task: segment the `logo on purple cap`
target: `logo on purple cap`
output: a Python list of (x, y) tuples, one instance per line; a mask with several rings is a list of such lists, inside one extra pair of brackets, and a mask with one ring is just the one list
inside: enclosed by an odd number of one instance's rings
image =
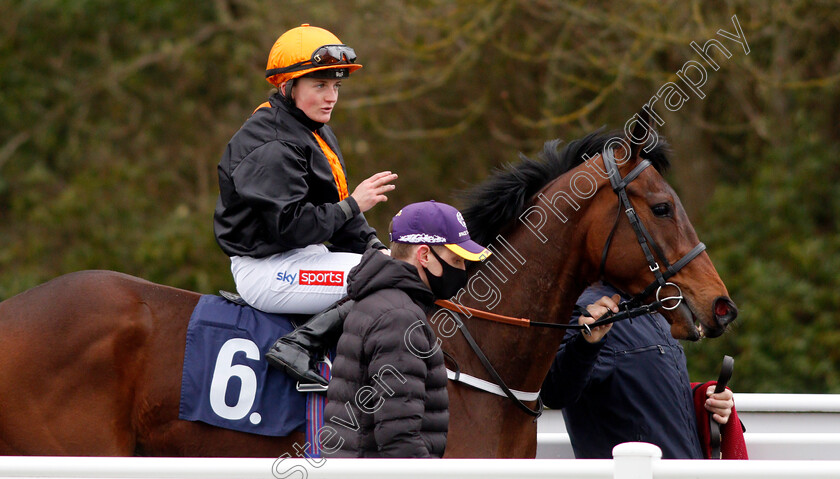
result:
[(423, 233), (417, 233), (404, 235), (399, 236), (396, 241), (398, 242), (416, 244), (442, 244), (446, 243), (446, 239), (440, 236), (434, 235), (430, 235)]
[(460, 224), (465, 228), (467, 227), (466, 223), (460, 211), (458, 211), (456, 217), (457, 219)]

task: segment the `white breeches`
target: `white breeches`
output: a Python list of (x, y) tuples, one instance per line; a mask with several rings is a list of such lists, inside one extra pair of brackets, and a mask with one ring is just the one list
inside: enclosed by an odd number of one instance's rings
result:
[(247, 303), (260, 310), (271, 313), (314, 314), (322, 311), (339, 299), (346, 295), (347, 277), (350, 270), (360, 262), (361, 255), (353, 253), (341, 253), (331, 252), (322, 244), (316, 244), (262, 258), (238, 256), (231, 257), (231, 269), (238, 292)]

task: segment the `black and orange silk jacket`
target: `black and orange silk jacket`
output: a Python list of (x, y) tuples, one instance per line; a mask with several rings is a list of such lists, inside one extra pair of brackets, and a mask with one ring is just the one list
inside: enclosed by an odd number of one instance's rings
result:
[[(333, 250), (361, 253), (371, 246), (382, 247), (373, 228), (369, 225), (354, 199), (347, 195), (344, 162), (335, 136), (329, 126), (311, 120), (300, 110), (283, 102), (276, 93), (269, 100), (270, 107), (259, 107), (231, 139), (218, 166), (220, 194), (214, 214), (214, 232), (221, 249), (229, 256), (263, 257), (313, 244), (330, 243)], [(315, 134), (321, 138), (329, 151), (325, 151)], [(334, 154), (333, 166), (327, 157)]]

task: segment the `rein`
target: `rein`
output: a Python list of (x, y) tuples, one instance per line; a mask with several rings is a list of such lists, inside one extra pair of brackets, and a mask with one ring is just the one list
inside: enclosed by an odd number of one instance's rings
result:
[[(590, 328), (612, 323), (650, 313), (662, 306), (660, 301), (630, 309), (629, 302), (624, 302), (619, 305), (625, 309), (617, 314), (609, 311), (600, 318), (591, 324), (563, 324), (533, 321), (528, 319), (505, 316), (456, 304), (447, 300), (437, 300), (435, 304), (450, 311), (458, 327), (469, 345), (493, 380), (489, 382), (461, 372), (454, 358), (450, 355), (445, 353), (448, 358), (456, 365), (456, 371), (447, 369), (447, 376), (450, 380), (463, 383), (478, 389), (511, 399), (525, 413), (537, 418), (542, 414), (543, 404), (538, 392), (527, 392), (510, 389), (492, 365), (489, 360), (475, 341), (458, 313), (460, 311), (482, 319), (522, 327), (540, 327), (583, 330), (586, 335), (592, 332)], [(537, 409), (532, 409), (522, 402), (534, 400), (538, 401)], [(585, 316), (591, 317), (591, 313), (576, 305), (576, 311)], [(561, 344), (571, 339), (567, 337)]]
[[(446, 370), (448, 378), (497, 395), (509, 397), (521, 410), (537, 419), (541, 414), (544, 406), (538, 392), (527, 392), (510, 390), (473, 338), (457, 311), (487, 320), (522, 327), (538, 327), (583, 330), (588, 335), (592, 328), (653, 312), (659, 309), (672, 310), (678, 308), (685, 297), (677, 284), (667, 281), (706, 249), (705, 245), (701, 242), (673, 264), (669, 263), (660, 247), (656, 243), (636, 213), (626, 191), (626, 187), (652, 164), (649, 160), (643, 160), (622, 179), (611, 148), (602, 153), (605, 169), (608, 173), (611, 185), (619, 200), (615, 223), (605, 243), (598, 276), (603, 276), (609, 249), (623, 209), (636, 235), (637, 239), (655, 279), (642, 292), (619, 304), (620, 312), (616, 313), (609, 311), (590, 325), (549, 323), (501, 315), (464, 306), (445, 300), (436, 301), (437, 305), (450, 311), (459, 329), (495, 384), (460, 372), (457, 364), (451, 356), (447, 355), (456, 366), (457, 371)], [(664, 287), (676, 288), (676, 295), (660, 298)], [(576, 305), (576, 312), (591, 318), (590, 312)], [(655, 301), (649, 304), (641, 303), (655, 291)], [(537, 400), (537, 409), (532, 409), (522, 402)], [(664, 265), (664, 273), (657, 260), (657, 256)], [(673, 305), (665, 305), (669, 301), (674, 301)]]
[[(653, 312), (663, 306), (660, 300), (655, 302), (630, 309), (630, 301), (626, 301), (619, 304), (620, 312), (616, 313), (608, 311), (592, 324), (565, 324), (533, 321), (529, 319), (501, 315), (457, 304), (447, 300), (438, 300), (434, 303), (445, 309), (455, 312), (459, 310), (472, 316), (491, 321), (522, 327), (538, 327), (580, 330), (591, 332), (591, 328), (613, 323), (619, 321), (632, 318)], [(584, 316), (591, 317), (591, 313), (577, 305), (574, 312)], [(663, 300), (672, 300), (676, 298), (668, 297)]]
[[(456, 310), (443, 306), (450, 311), (460, 331), (492, 379), (496, 386), (501, 389), (501, 393), (488, 382), (460, 372), (460, 368), (451, 356), (447, 355), (456, 365), (456, 371), (447, 370), (447, 377), (456, 382), (462, 382), (478, 389), (498, 395), (505, 396), (512, 400), (522, 410), (536, 419), (541, 415), (544, 407), (538, 391), (534, 394), (520, 391), (515, 392), (508, 387), (477, 344)], [(537, 409), (531, 409), (521, 401), (537, 401)], [(458, 308), (453, 303), (452, 308)]]

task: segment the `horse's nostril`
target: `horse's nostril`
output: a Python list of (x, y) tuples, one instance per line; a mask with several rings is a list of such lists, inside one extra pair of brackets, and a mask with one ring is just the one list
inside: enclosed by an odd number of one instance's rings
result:
[(714, 308), (715, 317), (720, 325), (724, 326), (735, 320), (738, 314), (737, 306), (728, 298), (724, 297), (720, 297), (715, 301)]

